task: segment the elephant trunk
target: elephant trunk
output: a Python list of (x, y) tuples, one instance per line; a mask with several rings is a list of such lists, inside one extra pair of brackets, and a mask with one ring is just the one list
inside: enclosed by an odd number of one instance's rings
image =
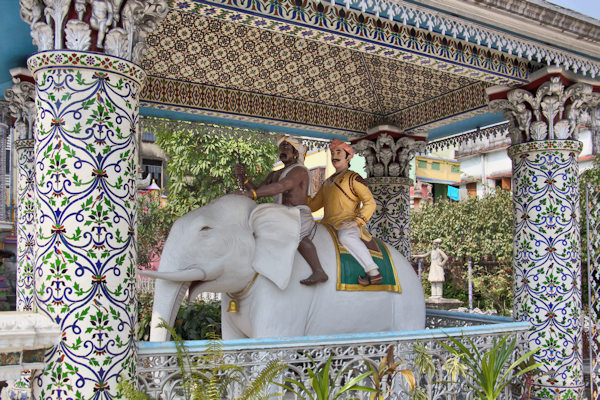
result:
[(155, 286), (155, 295), (151, 322), (150, 341), (155, 342), (167, 341), (170, 337), (170, 333), (166, 329), (157, 327), (160, 322), (165, 321), (169, 326), (173, 326), (180, 306), (185, 295), (190, 285), (190, 282), (169, 281), (162, 279), (157, 279)]

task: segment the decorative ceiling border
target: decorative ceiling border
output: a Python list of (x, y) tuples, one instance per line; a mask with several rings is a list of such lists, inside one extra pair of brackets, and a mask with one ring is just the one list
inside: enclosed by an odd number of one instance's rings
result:
[[(141, 95), (141, 100), (156, 108), (160, 104), (162, 109), (168, 109), (173, 110), (178, 107), (187, 112), (193, 111), (197, 114), (207, 115), (211, 112), (229, 116), (239, 120), (242, 116), (258, 118), (263, 122), (280, 126), (296, 125), (308, 129), (339, 134), (358, 133), (364, 133), (373, 126), (377, 125), (380, 117), (369, 113), (314, 103), (303, 102), (295, 100), (205, 85), (197, 83), (174, 80), (155, 76), (148, 76), (146, 83)], [(284, 124), (287, 120), (291, 125)]]
[[(370, 39), (386, 45), (393, 44), (409, 51), (419, 51), (424, 49), (414, 49), (411, 44), (395, 38), (402, 28), (415, 28), (438, 39), (441, 45), (436, 54), (426, 53), (429, 57), (433, 56), (464, 64), (465, 67), (489, 69), (484, 65), (479, 66), (469, 60), (452, 59), (447, 53), (460, 41), (465, 47), (465, 42), (479, 47), (478, 53), (492, 50), (502, 54), (505, 60), (520, 60), (514, 65), (523, 66), (523, 58), (540, 64), (561, 66), (576, 73), (594, 78), (600, 75), (600, 62), (543, 44), (521, 38), (511, 34), (423, 7), (397, 0), (342, 0), (349, 17), (340, 14), (341, 6), (334, 6), (335, 0), (324, 2), (317, 0), (300, 0), (301, 6), (296, 5), (297, 0), (170, 0), (171, 7), (182, 10), (199, 8), (201, 4), (215, 4), (234, 8), (261, 15), (267, 15), (278, 20), (272, 29), (288, 29), (294, 34), (293, 30), (303, 31), (298, 24), (354, 36), (356, 40)], [(508, 78), (523, 79), (528, 75), (526, 69), (516, 68), (514, 72), (502, 70), (504, 66), (499, 61), (497, 67), (487, 72), (503, 74)], [(220, 16), (235, 22), (252, 24), (251, 18), (230, 12)], [(285, 20), (295, 23), (285, 28), (283, 24)], [(424, 50), (430, 50), (430, 46), (425, 46)], [(383, 56), (393, 56), (384, 52)], [(342, 46), (346, 43), (335, 43)], [(367, 47), (363, 51), (370, 51)], [(268, 25), (262, 27), (269, 29)]]
[(485, 90), (489, 85), (484, 82), (479, 82), (454, 91), (406, 108), (384, 118), (394, 125), (406, 130), (420, 126), (430, 124), (435, 121), (443, 120), (448, 123), (447, 118), (457, 115), (462, 115), (464, 118), (464, 112), (483, 107), (487, 105), (487, 98)]
[(478, 129), (451, 137), (430, 142), (427, 144), (426, 149), (428, 152), (441, 150), (445, 148), (449, 148), (461, 145), (462, 143), (466, 143), (470, 141), (474, 142), (483, 138), (500, 137), (504, 137), (508, 136), (509, 130), (509, 123), (507, 122), (482, 129)]
[[(347, 10), (340, 6), (325, 5), (316, 0), (170, 0), (170, 5), (173, 9), (255, 27), (304, 38), (401, 61), (499, 85), (521, 84), (527, 81), (530, 67), (528, 62), (522, 58), (481, 46), (475, 43), (467, 43), (462, 39), (415, 27), (401, 21), (391, 21), (364, 14), (356, 10)], [(303, 6), (294, 5), (301, 1)]]
[[(148, 76), (146, 84), (141, 95), (142, 105), (153, 108), (264, 124), (326, 133), (339, 134), (354, 138), (364, 136), (369, 129), (385, 122), (390, 123), (404, 130), (408, 130), (421, 126), (433, 127), (434, 123), (442, 121), (446, 124), (459, 119), (465, 118), (465, 114), (486, 106), (485, 83), (480, 82), (421, 103), (386, 117), (363, 112), (324, 105), (265, 95), (152, 76)], [(463, 110), (458, 107), (465, 104)]]

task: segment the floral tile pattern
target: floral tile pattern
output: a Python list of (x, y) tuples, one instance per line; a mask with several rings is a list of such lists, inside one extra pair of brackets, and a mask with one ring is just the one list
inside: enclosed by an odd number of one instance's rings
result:
[(148, 37), (148, 50), (141, 64), (150, 77), (142, 95), (143, 104), (153, 107), (240, 119), (257, 118), (263, 122), (281, 125), (284, 121), (317, 128), (361, 134), (384, 120), (408, 129), (486, 106), (484, 89), (495, 82), (476, 75), (449, 73), (447, 69), (407, 62), (406, 56), (396, 58), (317, 40), (309, 35), (293, 35), (285, 30), (269, 30), (259, 23), (241, 23), (233, 18), (216, 18), (205, 5), (196, 3), (193, 12), (175, 7), (153, 34)]
[[(68, 63), (71, 52), (43, 52), (48, 61), (39, 63), (39, 53), (28, 60), (36, 82), (37, 126), (35, 130), (35, 211), (38, 224), (36, 233), (35, 284), (39, 312), (45, 314), (62, 328), (62, 342), (46, 353), (46, 368), (31, 381), (36, 399), (76, 399), (109, 398), (116, 395), (117, 380), (121, 372), (131, 379), (135, 376), (137, 347), (135, 339), (136, 310), (135, 278), (136, 254), (135, 231), (136, 212), (135, 203), (137, 162), (135, 138), (138, 119), (139, 86), (137, 78), (144, 74), (123, 60), (102, 56), (104, 66), (91, 62), (92, 68), (82, 68), (80, 53)], [(122, 72), (114, 72), (111, 66), (123, 65)]]
[(18, 171), (17, 204), (17, 256), (18, 270), (16, 294), (17, 302), (17, 311), (33, 311), (35, 307), (34, 265), (35, 227), (34, 200), (34, 140), (18, 140), (16, 143)]
[(374, 197), (376, 202), (376, 209), (368, 224), (369, 232), (383, 241), (392, 245), (402, 254), (409, 259), (410, 255), (410, 188), (412, 184), (411, 180), (407, 178), (395, 177), (369, 177), (366, 182)]
[(582, 327), (580, 314), (582, 309), (581, 288), (578, 170), (578, 155), (583, 147), (580, 141), (553, 140), (524, 143), (510, 147), (508, 152), (513, 161), (513, 186), (515, 239), (514, 248), (514, 311), (516, 319), (529, 321), (532, 325), (529, 337), (530, 348), (539, 348), (536, 359), (543, 362), (542, 368), (547, 374), (537, 378), (534, 386), (535, 398), (579, 399), (583, 391)]

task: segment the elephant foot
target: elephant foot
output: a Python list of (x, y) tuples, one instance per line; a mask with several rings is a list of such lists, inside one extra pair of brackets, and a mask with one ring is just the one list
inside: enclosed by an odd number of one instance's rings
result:
[(300, 283), (309, 286), (314, 285), (318, 283), (324, 282), (328, 280), (328, 275), (324, 272), (314, 272), (312, 275), (305, 279), (300, 281)]

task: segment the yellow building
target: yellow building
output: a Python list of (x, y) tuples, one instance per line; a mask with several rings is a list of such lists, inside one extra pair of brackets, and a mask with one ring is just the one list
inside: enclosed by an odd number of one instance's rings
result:
[[(433, 188), (433, 199), (447, 198), (450, 190), (451, 197), (458, 201), (458, 188), (449, 189), (448, 186), (459, 185), (461, 178), (460, 163), (456, 160), (424, 156), (417, 156), (415, 159), (415, 180), (432, 184)], [(455, 199), (452, 193), (457, 193)]]

